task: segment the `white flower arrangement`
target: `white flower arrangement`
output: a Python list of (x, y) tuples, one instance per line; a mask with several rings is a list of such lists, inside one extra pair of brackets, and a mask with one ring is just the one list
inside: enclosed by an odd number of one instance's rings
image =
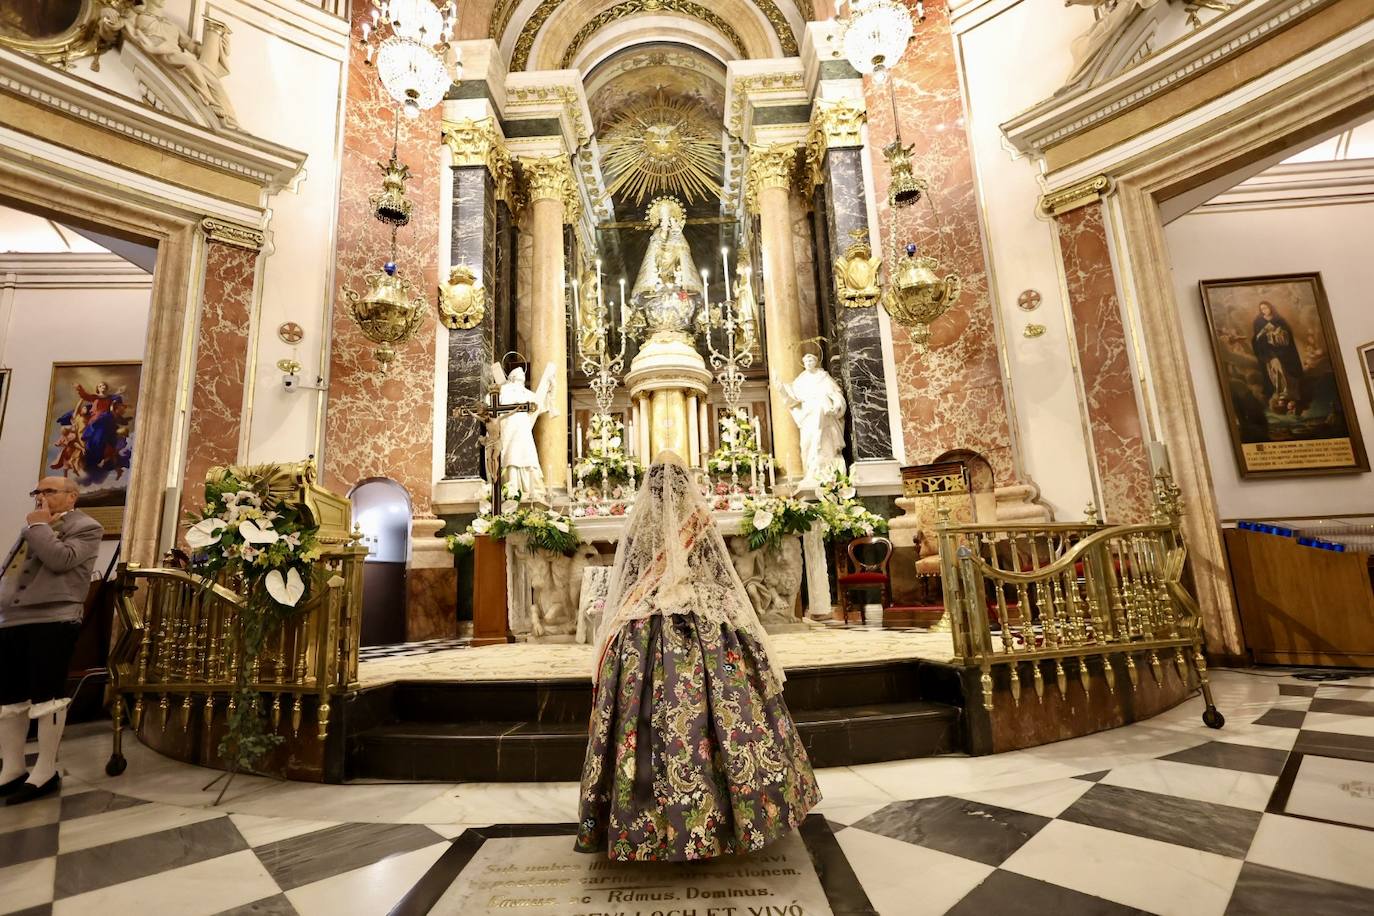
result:
[(859, 537), (886, 533), (888, 529), (887, 520), (866, 508), (857, 498), (857, 491), (848, 475), (837, 471), (833, 478), (818, 485), (818, 495), (817, 514), (826, 526), (826, 539), (846, 541)]

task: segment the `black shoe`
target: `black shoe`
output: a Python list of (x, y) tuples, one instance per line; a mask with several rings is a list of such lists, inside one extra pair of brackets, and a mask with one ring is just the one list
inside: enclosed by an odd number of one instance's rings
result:
[(41, 785), (36, 785), (26, 782), (4, 801), (6, 806), (23, 804), (59, 792), (61, 785), (61, 778), (60, 774), (55, 774)]
[(0, 785), (0, 798), (4, 798), (14, 794), (23, 786), (26, 784), (28, 773), (15, 778), (15, 779)]

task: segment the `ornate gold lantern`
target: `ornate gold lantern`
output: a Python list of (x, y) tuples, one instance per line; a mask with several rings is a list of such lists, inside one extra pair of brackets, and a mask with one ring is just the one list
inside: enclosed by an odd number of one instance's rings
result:
[(395, 148), (393, 148), (392, 156), (387, 164), (377, 163), (383, 174), (382, 190), (370, 196), (369, 202), (378, 220), (394, 226), (402, 226), (408, 223), (413, 205), (405, 195), (405, 183), (409, 177), (409, 167), (398, 160)]
[(958, 297), (961, 289), (961, 279), (955, 274), (948, 274), (942, 279), (936, 273), (939, 264), (935, 258), (917, 256), (917, 245), (908, 243), (905, 255), (898, 262), (883, 299), (883, 305), (894, 321), (910, 329), (912, 339), (917, 347), (924, 347), (930, 339), (930, 325), (947, 311)]
[(397, 266), (393, 259), (387, 262), (382, 270), (365, 276), (368, 286), (366, 294), (361, 296), (351, 290), (345, 292), (351, 314), (365, 337), (376, 344), (374, 354), (384, 374), (396, 355), (396, 346), (410, 339), (418, 329), (426, 309), (426, 297), (412, 294), (411, 284), (397, 275)]
[(905, 207), (915, 204), (928, 189), (928, 181), (914, 175), (910, 158), (913, 146), (903, 146), (899, 137), (883, 148), (883, 154), (889, 163), (890, 180), (888, 192), (889, 204), (894, 207)]

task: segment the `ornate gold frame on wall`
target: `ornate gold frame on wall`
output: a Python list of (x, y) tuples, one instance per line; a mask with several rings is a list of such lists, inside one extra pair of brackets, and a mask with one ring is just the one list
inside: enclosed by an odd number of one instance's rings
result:
[(37, 58), (49, 63), (54, 63), (64, 66), (75, 60), (97, 55), (110, 46), (114, 42), (101, 37), (97, 27), (102, 11), (106, 9), (121, 11), (132, 6), (132, 0), (81, 0), (80, 7), (72, 24), (64, 31), (54, 36), (39, 38), (20, 38), (0, 33), (0, 45)]

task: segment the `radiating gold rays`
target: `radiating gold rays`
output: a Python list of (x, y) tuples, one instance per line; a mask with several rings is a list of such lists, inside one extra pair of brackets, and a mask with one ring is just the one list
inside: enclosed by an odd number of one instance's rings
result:
[(698, 102), (667, 98), (660, 92), (651, 100), (640, 103), (627, 110), (602, 136), (603, 166), (610, 178), (607, 190), (609, 196), (627, 194), (637, 205), (652, 196), (675, 193), (690, 201), (701, 199), (718, 199), (722, 193), (719, 179), (723, 158), (718, 128)]

